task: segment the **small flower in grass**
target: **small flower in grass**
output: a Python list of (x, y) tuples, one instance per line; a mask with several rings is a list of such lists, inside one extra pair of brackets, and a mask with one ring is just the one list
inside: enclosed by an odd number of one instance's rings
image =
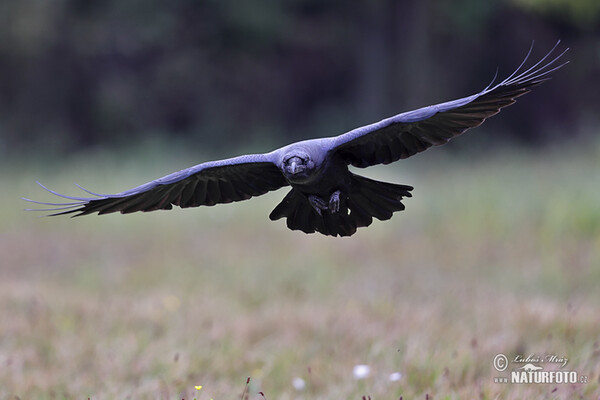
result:
[(353, 369), (353, 375), (355, 379), (363, 379), (367, 377), (369, 375), (370, 371), (370, 367), (368, 365), (364, 365), (360, 364), (362, 365), (355, 365)]
[(199, 391), (200, 390), (201, 390), (203, 386), (201, 385), (198, 385), (194, 386), (195, 389)]
[(306, 385), (305, 381), (301, 378), (299, 377), (297, 377), (292, 380), (292, 384), (294, 388), (298, 391), (301, 391), (305, 389)]
[(389, 375), (389, 381), (394, 382), (398, 381), (402, 378), (402, 374), (399, 372), (394, 372)]

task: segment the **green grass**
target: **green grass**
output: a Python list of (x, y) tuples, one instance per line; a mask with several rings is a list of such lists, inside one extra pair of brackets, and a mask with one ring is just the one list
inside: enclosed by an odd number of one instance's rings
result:
[[(267, 215), (286, 192), (282, 191), (234, 205), (156, 213), (77, 218), (36, 218), (17, 197), (52, 199), (33, 183), (37, 179), (61, 192), (76, 193), (73, 181), (97, 192), (116, 192), (203, 160), (174, 149), (161, 157), (156, 150), (123, 158), (107, 153), (88, 154), (62, 161), (5, 161), (0, 216), (0, 398), (43, 399), (112, 399), (116, 398), (239, 399), (248, 376), (250, 399), (286, 399), (358, 399), (367, 394), (373, 399), (421, 398), (446, 399), (596, 398), (600, 392), (600, 316), (600, 147), (591, 145), (533, 153), (502, 149), (485, 159), (467, 154), (453, 157), (439, 148), (392, 166), (360, 171), (370, 177), (414, 185), (414, 197), (406, 200), (407, 209), (386, 222), (377, 222), (350, 238), (331, 238), (288, 231), (282, 221), (270, 222)], [(590, 377), (588, 384), (562, 385), (497, 384), (492, 378), (509, 374), (494, 371), (491, 360), (500, 352), (509, 356), (550, 353), (570, 358), (566, 368)], [(369, 364), (372, 373), (364, 380), (354, 380), (351, 369), (358, 364)], [(306, 389), (296, 392), (291, 383), (298, 376), (306, 382)], [(397, 383), (387, 380), (392, 371), (403, 374)]]

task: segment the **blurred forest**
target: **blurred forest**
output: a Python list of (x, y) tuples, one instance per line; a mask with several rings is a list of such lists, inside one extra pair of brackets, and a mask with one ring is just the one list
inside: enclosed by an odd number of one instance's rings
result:
[(596, 0), (423, 0), (415, 1), (367, 0), (350, 2), (339, 0), (256, 0), (249, 2), (213, 0), (103, 0), (3, 0), (0, 4), (0, 156), (35, 147), (59, 153), (83, 148), (129, 145), (155, 137), (184, 142), (207, 151), (219, 151), (227, 146), (245, 147), (264, 142), (278, 146), (297, 139), (334, 135), (409, 109), (472, 94), (486, 86), (499, 66), (501, 77), (508, 75), (520, 62), (535, 39), (534, 58), (539, 58), (561, 38), (571, 64), (555, 75), (553, 83), (537, 90), (542, 93), (503, 113), (488, 129), (503, 132), (494, 139), (534, 143), (549, 143), (589, 134), (600, 124), (600, 2)]

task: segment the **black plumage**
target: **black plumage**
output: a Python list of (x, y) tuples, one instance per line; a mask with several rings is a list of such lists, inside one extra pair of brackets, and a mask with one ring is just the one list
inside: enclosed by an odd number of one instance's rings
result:
[(432, 146), (441, 145), (471, 128), (479, 126), (483, 121), (548, 79), (550, 73), (562, 67), (567, 62), (557, 65), (557, 61), (568, 49), (551, 59), (558, 44), (531, 68), (522, 71), (531, 51), (515, 72), (498, 84), (490, 85), (479, 93), (459, 99), (406, 112), (334, 137), (307, 140), (291, 144), (265, 154), (245, 155), (228, 159), (203, 163), (114, 195), (102, 195), (83, 190), (95, 197), (78, 197), (62, 195), (42, 186), (51, 193), (73, 201), (64, 203), (49, 203), (25, 200), (53, 207), (44, 210), (58, 212), (52, 215), (73, 213), (77, 216), (94, 213), (103, 214), (115, 212), (125, 213), (170, 209), (175, 205), (184, 208), (246, 200), (289, 185), (293, 188), (269, 215), (271, 220), (286, 218), (289, 229), (334, 236), (350, 236), (360, 227), (369, 226), (374, 218), (381, 220), (390, 219), (394, 212), (405, 209), (401, 199), (411, 196), (411, 186), (380, 182), (354, 174), (347, 169), (349, 165), (362, 168), (378, 164), (386, 164), (411, 156)]

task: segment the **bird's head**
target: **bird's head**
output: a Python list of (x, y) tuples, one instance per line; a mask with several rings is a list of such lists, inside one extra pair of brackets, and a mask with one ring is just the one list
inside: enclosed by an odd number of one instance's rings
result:
[(282, 169), (284, 173), (289, 180), (298, 182), (303, 181), (310, 177), (315, 167), (315, 165), (307, 153), (300, 151), (289, 152), (284, 158), (282, 165)]

